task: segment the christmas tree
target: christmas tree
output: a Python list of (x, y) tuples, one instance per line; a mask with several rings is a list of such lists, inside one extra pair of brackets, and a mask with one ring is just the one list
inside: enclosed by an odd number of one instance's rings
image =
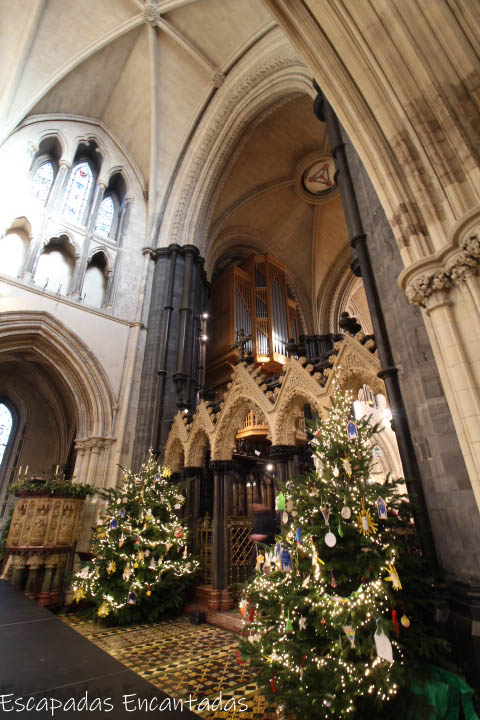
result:
[(75, 599), (77, 603), (84, 599), (94, 604), (96, 614), (109, 622), (120, 624), (143, 620), (154, 621), (163, 613), (180, 605), (198, 567), (198, 562), (188, 557), (187, 530), (181, 523), (178, 516), (185, 498), (170, 479), (170, 468), (157, 464), (151, 451), (138, 474), (125, 471), (123, 484), (119, 487), (101, 491), (101, 495), (106, 503), (104, 511), (97, 521), (92, 542), (93, 559), (75, 575), (73, 585)]
[[(364, 417), (356, 421), (352, 416), (352, 395), (342, 394), (335, 379), (329, 416), (310, 428), (310, 445), (317, 471), (289, 480), (276, 499), (282, 518), (282, 535), (274, 548), (259, 547), (255, 577), (245, 587), (240, 609), (246, 623), (239, 662), (247, 661), (258, 670), (260, 683), (285, 711), (285, 716), (301, 720), (314, 718), (423, 717), (425, 699), (409, 694), (412, 678), (425, 675), (426, 662), (438, 662), (447, 645), (434, 635), (432, 612), (432, 580), (427, 573), (407, 498), (400, 492), (400, 481), (375, 482), (372, 477), (374, 435), (382, 429)], [(411, 711), (415, 700), (418, 704), (414, 715), (407, 715)]]

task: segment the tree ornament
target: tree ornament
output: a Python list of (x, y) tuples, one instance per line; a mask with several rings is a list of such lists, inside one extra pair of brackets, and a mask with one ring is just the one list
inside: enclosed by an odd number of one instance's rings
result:
[(118, 525), (118, 521), (115, 517), (111, 522), (110, 524), (110, 528), (113, 529), (117, 529)]
[(287, 524), (289, 519), (288, 514), (285, 510), (282, 514), (282, 524), (285, 525)]
[(97, 613), (98, 617), (105, 617), (109, 615), (110, 609), (106, 602), (103, 602), (99, 607)]
[[(306, 628), (306, 622), (307, 618), (303, 616), (300, 616), (299, 621), (299, 630), (305, 630)], [(305, 655), (304, 657), (306, 657)]]
[(292, 622), (290, 618), (290, 613), (288, 612), (285, 628), (286, 632), (290, 632), (293, 631), (293, 626)]
[(150, 521), (154, 519), (153, 516), (152, 509), (150, 508), (146, 510), (145, 519), (151, 520)]
[(87, 578), (89, 574), (89, 570), (88, 566), (84, 566), (78, 575), (81, 578)]
[(185, 560), (188, 556), (188, 553), (187, 546), (185, 545), (183, 553), (183, 557)]
[(302, 583), (302, 587), (305, 588), (307, 588), (310, 582), (310, 573), (304, 580)]
[(297, 544), (298, 547), (302, 546), (301, 545), (301, 541), (302, 533), (301, 528), (297, 528), (295, 535)]
[(356, 424), (352, 421), (350, 420), (347, 425), (347, 434), (348, 440), (354, 440), (358, 438), (358, 430)]
[(137, 550), (139, 549), (140, 545), (140, 538), (137, 534), (134, 539), (134, 549)]
[(372, 517), (369, 511), (365, 509), (364, 500), (362, 497), (362, 510), (357, 517), (357, 525), (361, 533), (367, 536), (371, 533), (377, 533), (377, 526), (374, 522)]
[(175, 537), (178, 538), (182, 538), (183, 536), (183, 530), (180, 526), (175, 532)]
[(145, 558), (149, 557), (150, 555), (150, 550), (148, 549), (146, 549), (144, 553)]
[(403, 614), (400, 620), (400, 622), (403, 627), (408, 628), (410, 627), (411, 623), (410, 619), (404, 614)]
[(379, 625), (379, 620), (377, 620), (377, 628), (374, 637), (378, 657), (386, 660), (390, 663), (394, 662), (393, 661), (393, 655), (392, 646), (390, 640)]
[(271, 678), (270, 683), (270, 685), (273, 693), (275, 694), (277, 692), (276, 681), (276, 677), (275, 675)]
[(337, 541), (335, 534), (329, 530), (325, 536), (324, 540), (325, 540), (326, 545), (329, 547), (333, 547), (336, 545)]
[(131, 570), (130, 565), (128, 562), (123, 572), (122, 576), (125, 581), (129, 581), (128, 580), (131, 574)]
[(331, 587), (335, 588), (337, 585), (333, 572), (332, 570), (331, 572)]
[(286, 503), (286, 508), (287, 512), (291, 513), (293, 511), (294, 507), (294, 506), (293, 502), (291, 498), (289, 498)]
[(128, 601), (127, 599), (128, 604), (136, 604), (136, 600), (137, 596), (135, 592), (134, 591), (130, 591), (128, 595)]
[(168, 553), (171, 548), (174, 545), (170, 542), (165, 543), (166, 553)]
[(321, 507), (321, 511), (326, 525), (328, 526), (329, 523), (330, 509), (326, 507)]
[(398, 614), (396, 610), (392, 608), (392, 622), (395, 634), (396, 634), (397, 638), (399, 637), (400, 633), (400, 627), (398, 619)]
[(396, 591), (402, 590), (402, 585), (397, 571), (393, 562), (387, 565), (387, 569), (390, 574), (383, 579), (387, 582), (392, 582), (392, 588)]
[(84, 592), (83, 589), (78, 587), (74, 589), (74, 599), (77, 604), (83, 599), (86, 597)]
[(243, 618), (245, 614), (248, 604), (246, 599), (242, 599), (239, 604), (239, 608), (242, 619)]
[(123, 506), (120, 510), (120, 515), (122, 519), (125, 518), (126, 511), (124, 507)]
[(156, 565), (155, 559), (156, 558), (152, 557), (149, 564), (148, 568), (152, 570), (155, 570), (157, 566)]
[(133, 566), (135, 569), (139, 567), (139, 565), (137, 561), (135, 561), (133, 565)]
[(348, 520), (351, 518), (352, 512), (349, 506), (344, 505), (341, 510), (341, 516), (344, 520)]
[(343, 466), (345, 471), (349, 478), (351, 477), (352, 473), (352, 468), (349, 460), (347, 459), (349, 458), (343, 458), (342, 461)]
[(137, 554), (137, 561), (138, 563), (142, 563), (144, 561), (144, 557), (145, 553), (141, 550), (139, 550)]
[(349, 625), (347, 626), (342, 626), (342, 628), (347, 637), (350, 642), (352, 650), (355, 646), (355, 636), (356, 630)]
[(287, 548), (283, 548), (281, 556), (281, 570), (285, 572), (286, 571), (290, 571), (292, 568), (291, 557), (290, 553)]
[(381, 520), (387, 519), (388, 515), (387, 514), (387, 507), (385, 501), (379, 496), (377, 499), (377, 507), (378, 515), (379, 519), (383, 519)]
[(116, 570), (116, 565), (114, 561), (112, 560), (107, 564), (106, 569), (108, 575), (113, 574)]
[(265, 561), (265, 558), (263, 554), (259, 553), (256, 558), (256, 568), (255, 568), (259, 573), (261, 570), (261, 568)]
[(340, 538), (343, 538), (343, 534), (344, 535), (340, 519), (340, 517), (338, 521), (337, 532)]
[(123, 534), (122, 534), (119, 539), (119, 547), (121, 548), (124, 544), (125, 539)]
[(286, 504), (285, 497), (283, 493), (284, 492), (280, 492), (278, 496), (276, 498), (276, 510), (283, 511), (285, 510)]
[(333, 472), (334, 477), (337, 478), (339, 477), (339, 470), (337, 466), (338, 465), (335, 465), (332, 472)]

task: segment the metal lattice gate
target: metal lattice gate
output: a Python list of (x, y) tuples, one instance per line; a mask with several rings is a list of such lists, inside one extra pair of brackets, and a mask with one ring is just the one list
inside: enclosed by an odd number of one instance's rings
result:
[(251, 531), (251, 518), (233, 518), (229, 520), (229, 583), (231, 591), (235, 599), (238, 597), (241, 587), (252, 573), (255, 562), (255, 556), (254, 545), (250, 539)]

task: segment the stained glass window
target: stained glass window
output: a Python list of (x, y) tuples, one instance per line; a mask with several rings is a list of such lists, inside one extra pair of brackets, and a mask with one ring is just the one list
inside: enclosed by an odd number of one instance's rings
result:
[(32, 183), (32, 190), (34, 197), (40, 201), (45, 206), (54, 177), (54, 172), (52, 163), (48, 161), (40, 165), (40, 166), (35, 173)]
[(109, 236), (113, 222), (115, 207), (111, 196), (106, 196), (101, 203), (98, 212), (95, 225), (95, 232), (99, 233), (107, 237)]
[(63, 214), (72, 221), (81, 224), (83, 219), (91, 185), (93, 180), (92, 172), (87, 162), (82, 162), (73, 169), (69, 180), (63, 210)]
[(7, 406), (2, 403), (0, 406), (0, 465), (1, 465), (11, 432), (12, 426), (12, 415)]

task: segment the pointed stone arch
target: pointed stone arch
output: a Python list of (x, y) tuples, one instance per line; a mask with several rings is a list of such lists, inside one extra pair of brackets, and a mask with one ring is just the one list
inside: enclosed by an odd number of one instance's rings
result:
[(247, 414), (250, 410), (254, 411), (258, 421), (268, 426), (268, 438), (272, 439), (272, 429), (270, 420), (266, 414), (252, 396), (246, 394), (238, 395), (233, 394), (225, 405), (217, 424), (212, 451), (212, 460), (230, 460), (235, 446), (235, 438), (236, 434)]

